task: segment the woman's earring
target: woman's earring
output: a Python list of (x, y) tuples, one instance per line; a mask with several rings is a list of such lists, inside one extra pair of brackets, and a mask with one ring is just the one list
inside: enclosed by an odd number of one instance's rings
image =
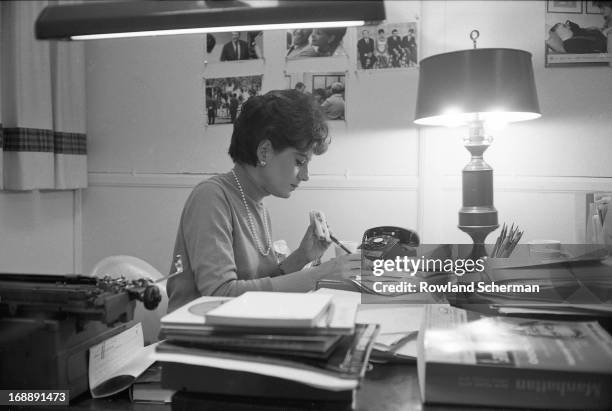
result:
[(258, 162), (260, 163), (259, 164), (261, 167), (265, 167), (267, 163), (265, 162), (267, 161), (262, 160)]

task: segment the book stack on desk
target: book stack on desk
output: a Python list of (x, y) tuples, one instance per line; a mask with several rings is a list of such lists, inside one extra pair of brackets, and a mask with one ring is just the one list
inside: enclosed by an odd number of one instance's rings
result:
[(302, 294), (290, 293), (248, 292), (237, 298), (201, 297), (162, 318), (161, 335), (166, 340), (157, 347), (155, 358), (162, 363), (162, 386), (179, 392), (173, 399), (173, 409), (187, 409), (193, 406), (194, 398), (204, 401), (236, 400), (294, 401), (351, 403), (354, 391), (362, 379), (378, 328), (376, 324), (355, 324), (356, 305), (336, 304), (332, 295), (321, 293)]

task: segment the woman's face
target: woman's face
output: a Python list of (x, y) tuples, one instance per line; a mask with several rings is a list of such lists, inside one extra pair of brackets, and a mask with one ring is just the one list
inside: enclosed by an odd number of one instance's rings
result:
[(261, 169), (263, 180), (263, 189), (268, 193), (277, 197), (285, 198), (289, 198), (294, 190), (298, 187), (301, 182), (309, 180), (308, 170), (308, 166), (313, 154), (311, 150), (303, 152), (291, 147), (275, 153), (272, 151), (266, 162), (266, 166)]
[(300, 46), (304, 45), (308, 43), (308, 37), (310, 36), (311, 30), (305, 29), (295, 29), (293, 32), (293, 43), (298, 46)]
[(609, 18), (612, 17), (612, 6), (604, 5), (606, 6), (602, 6), (601, 9), (602, 14), (605, 18)]
[(328, 36), (325, 32), (320, 29), (314, 29), (312, 35), (312, 43), (314, 46), (323, 47), (327, 46), (330, 40), (330, 36)]

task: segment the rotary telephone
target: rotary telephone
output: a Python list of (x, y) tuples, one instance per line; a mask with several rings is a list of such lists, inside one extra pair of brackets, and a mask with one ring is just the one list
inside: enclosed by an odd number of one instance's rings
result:
[(420, 244), (420, 240), (418, 235), (415, 231), (393, 226), (381, 226), (368, 229), (364, 232), (361, 247), (362, 256), (370, 260), (387, 259), (394, 259), (398, 256), (416, 256), (416, 249)]

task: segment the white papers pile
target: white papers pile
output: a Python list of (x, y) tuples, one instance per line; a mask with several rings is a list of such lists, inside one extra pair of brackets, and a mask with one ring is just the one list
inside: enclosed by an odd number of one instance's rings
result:
[(141, 322), (132, 327), (90, 348), (89, 363), (89, 381), (91, 396), (95, 398), (110, 396), (129, 387), (137, 377), (154, 363), (152, 356), (156, 344), (144, 346), (143, 332)]
[(418, 331), (420, 328), (424, 309), (424, 305), (416, 304), (412, 305), (400, 304), (364, 304), (359, 307), (357, 315), (357, 323), (375, 323), (379, 324), (381, 328), (378, 336), (375, 342), (374, 349), (384, 353), (389, 353), (395, 356), (416, 359), (416, 352)]

